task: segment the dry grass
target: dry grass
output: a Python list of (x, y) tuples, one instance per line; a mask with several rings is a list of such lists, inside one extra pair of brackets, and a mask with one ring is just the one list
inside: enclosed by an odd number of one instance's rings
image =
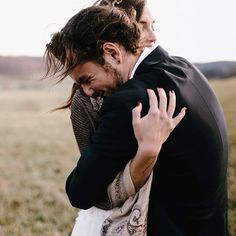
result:
[(37, 91), (10, 91), (6, 92), (0, 91), (0, 105), (1, 109), (0, 120), (0, 171), (1, 175), (0, 184), (1, 193), (0, 198), (0, 235), (24, 236), (41, 235), (47, 236), (68, 235), (72, 227), (76, 212), (69, 204), (64, 191), (64, 187), (65, 179), (75, 162), (78, 156), (77, 148), (73, 136), (70, 124), (68, 112), (47, 113), (47, 111), (60, 101), (64, 101), (63, 94), (53, 91), (49, 92)]
[(225, 114), (228, 128), (229, 144), (229, 153), (228, 176), (228, 187), (229, 209), (229, 230), (231, 236), (236, 236), (236, 77), (234, 78), (223, 81), (212, 81), (212, 85), (218, 96), (223, 107)]
[[(25, 91), (0, 91), (0, 105), (1, 109), (0, 118), (0, 187), (1, 191), (0, 198), (0, 236), (37, 236), (42, 235), (46, 236), (69, 235), (76, 215), (77, 211), (69, 205), (64, 189), (65, 178), (74, 165), (78, 157), (77, 147), (72, 132), (68, 112), (47, 113), (48, 110), (64, 100), (65, 94), (67, 95), (68, 87), (65, 91), (52, 89), (49, 91), (33, 91), (29, 90)], [(229, 164), (229, 219), (231, 236), (236, 236), (236, 133), (236, 108), (235, 104), (236, 100), (236, 78), (223, 81), (213, 81), (212, 84), (221, 101), (226, 115), (229, 132), (230, 147)]]

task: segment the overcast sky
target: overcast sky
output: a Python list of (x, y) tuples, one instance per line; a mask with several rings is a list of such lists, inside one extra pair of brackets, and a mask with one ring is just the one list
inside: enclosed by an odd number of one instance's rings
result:
[[(158, 39), (158, 43), (164, 47), (170, 54), (183, 56), (191, 61), (197, 62), (201, 62), (217, 60), (236, 60), (236, 0), (148, 0), (150, 4), (156, 19), (156, 31)], [(71, 17), (81, 9), (94, 2), (91, 0), (69, 0), (65, 1), (53, 0), (43, 0), (39, 1), (27, 0), (8, 0), (2, 2), (1, 6), (0, 23), (0, 55), (25, 55), (42, 56), (45, 48), (45, 44), (50, 41), (50, 37), (51, 33), (60, 30), (67, 21)]]

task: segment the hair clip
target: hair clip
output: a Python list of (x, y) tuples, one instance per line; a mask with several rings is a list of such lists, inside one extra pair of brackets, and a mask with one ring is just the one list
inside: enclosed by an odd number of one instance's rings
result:
[(121, 4), (123, 0), (114, 0), (112, 3), (113, 6), (116, 6), (120, 4), (120, 2)]

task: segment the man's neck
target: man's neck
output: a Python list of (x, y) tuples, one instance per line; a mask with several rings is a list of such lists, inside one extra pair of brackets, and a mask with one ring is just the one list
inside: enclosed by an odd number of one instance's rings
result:
[(124, 79), (124, 82), (126, 82), (133, 77), (134, 74), (137, 68), (142, 61), (158, 46), (156, 45), (153, 47), (140, 49), (136, 54), (129, 53), (125, 53), (124, 58), (123, 73), (121, 73)]
[(132, 71), (129, 77), (129, 79), (132, 79), (134, 75), (136, 70), (142, 61), (157, 47), (155, 46), (153, 47), (146, 47), (139, 56), (133, 67)]
[(129, 80), (136, 63), (138, 60), (142, 53), (142, 51), (140, 51), (135, 54), (129, 53), (126, 54), (124, 58), (124, 63), (123, 67), (124, 69), (122, 75), (122, 77), (126, 80), (123, 82), (127, 82)]

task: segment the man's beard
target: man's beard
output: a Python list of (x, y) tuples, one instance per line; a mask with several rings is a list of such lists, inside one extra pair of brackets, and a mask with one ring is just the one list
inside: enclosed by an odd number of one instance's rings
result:
[(105, 62), (103, 66), (104, 69), (115, 82), (115, 84), (113, 88), (111, 88), (111, 89), (108, 93), (110, 94), (111, 93), (125, 83), (124, 82), (122, 75), (120, 74), (122, 73), (117, 72), (119, 71), (117, 70), (111, 66), (111, 64), (107, 62)]
[(106, 62), (105, 62), (103, 66), (103, 70), (104, 69), (106, 73), (108, 73), (110, 78), (114, 80), (115, 82), (113, 87), (110, 87), (108, 91), (95, 91), (92, 97), (93, 98), (95, 99), (100, 98), (104, 98), (110, 95), (111, 93), (122, 85), (124, 84), (124, 83), (123, 79), (121, 75), (116, 69), (112, 67), (110, 63)]

